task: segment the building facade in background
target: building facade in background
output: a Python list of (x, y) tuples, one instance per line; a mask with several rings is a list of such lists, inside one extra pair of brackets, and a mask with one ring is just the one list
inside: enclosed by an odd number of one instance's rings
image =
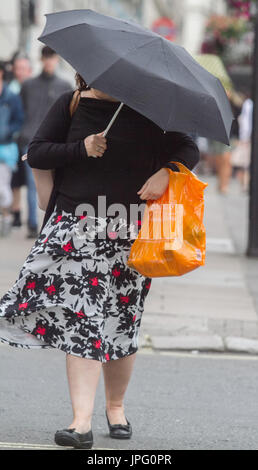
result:
[[(151, 29), (154, 21), (163, 17), (172, 19), (176, 27), (176, 33), (175, 42), (183, 46), (191, 53), (198, 53), (202, 41), (207, 18), (213, 13), (223, 14), (226, 10), (225, 0), (181, 0), (71, 0), (67, 3), (67, 0), (8, 0), (8, 2), (0, 2), (0, 19), (1, 23), (0, 34), (0, 58), (8, 61), (14, 52), (21, 48), (27, 52), (32, 61), (34, 73), (37, 73), (40, 67), (39, 60), (39, 51), (42, 45), (37, 39), (43, 29), (45, 22), (44, 14), (62, 10), (88, 8), (93, 9), (101, 13), (137, 22)], [(62, 73), (72, 80), (73, 72), (70, 66), (61, 60)]]

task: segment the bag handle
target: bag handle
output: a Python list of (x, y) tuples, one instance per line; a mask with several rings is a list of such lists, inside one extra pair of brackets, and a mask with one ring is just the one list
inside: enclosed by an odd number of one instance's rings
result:
[(173, 163), (177, 165), (181, 173), (187, 174), (194, 178), (200, 185), (203, 188), (207, 187), (209, 183), (201, 181), (192, 171), (183, 164), (181, 162), (175, 161), (171, 161), (171, 163)]
[(192, 173), (185, 165), (180, 162), (176, 161), (171, 161), (168, 163), (174, 163), (178, 168), (180, 172), (189, 174), (191, 173), (192, 175)]

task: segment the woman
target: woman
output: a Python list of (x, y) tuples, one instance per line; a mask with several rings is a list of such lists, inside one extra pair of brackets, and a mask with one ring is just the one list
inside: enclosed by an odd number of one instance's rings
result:
[(220, 142), (212, 140), (208, 140), (208, 152), (209, 157), (214, 157), (215, 168), (218, 180), (217, 185), (217, 189), (219, 193), (223, 194), (227, 194), (229, 189), (229, 185), (232, 173), (231, 158), (231, 154), (230, 147)]
[[(232, 138), (233, 136), (231, 131), (230, 138), (230, 145), (227, 145), (220, 142), (208, 139), (208, 152), (209, 157), (214, 157), (215, 168), (217, 176), (217, 188), (218, 192), (224, 195), (228, 194), (229, 186), (232, 174)], [(226, 92), (233, 112), (233, 110), (235, 103), (238, 103), (239, 98), (238, 94), (234, 91), (226, 87)]]
[(253, 114), (253, 102), (251, 96), (249, 92), (245, 92), (240, 114), (238, 117), (239, 137), (235, 145), (235, 147), (232, 153), (232, 163), (236, 176), (240, 183), (243, 192), (248, 192), (249, 190), (250, 173), (251, 151), (252, 124)]
[[(132, 372), (138, 346), (138, 337), (145, 299), (150, 289), (151, 281), (126, 265), (130, 250), (141, 224), (141, 216), (127, 218), (134, 203), (143, 210), (146, 200), (159, 198), (167, 188), (169, 171), (165, 168), (170, 160), (180, 161), (191, 169), (196, 165), (199, 159), (199, 152), (196, 145), (188, 135), (177, 132), (165, 133), (151, 121), (125, 104), (105, 137), (103, 132), (120, 103), (116, 99), (96, 89), (88, 87), (84, 80), (76, 74), (81, 96), (77, 109), (71, 121), (69, 110), (72, 92), (64, 93), (51, 108), (29, 146), (28, 153), (28, 163), (32, 168), (55, 169), (59, 184), (54, 210), (49, 217), (45, 218), (41, 232), (25, 262), (16, 283), (4, 296), (0, 302), (0, 340), (11, 345), (23, 347), (55, 347), (66, 353), (67, 374), (74, 417), (69, 427), (55, 433), (55, 443), (80, 448), (91, 448), (93, 441), (91, 424), (96, 390), (102, 367), (105, 381), (106, 413), (111, 438), (131, 438), (132, 428), (124, 413), (123, 401)], [(125, 209), (125, 217), (116, 218), (114, 214), (109, 215), (109, 208), (121, 208)], [(80, 204), (91, 204), (83, 211)], [(103, 199), (108, 212), (103, 211)], [(124, 234), (118, 239), (120, 231)]]

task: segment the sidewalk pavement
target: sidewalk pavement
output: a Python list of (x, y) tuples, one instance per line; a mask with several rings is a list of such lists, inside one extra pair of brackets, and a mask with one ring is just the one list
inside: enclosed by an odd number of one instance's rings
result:
[(208, 185), (204, 193), (205, 200), (204, 223), (206, 230), (206, 258), (205, 265), (185, 275), (173, 278), (153, 278), (150, 292), (146, 299), (141, 331), (141, 346), (149, 346), (158, 350), (184, 350), (258, 353), (258, 258), (248, 258), (245, 254), (247, 243), (247, 230), (249, 195), (242, 192), (236, 179), (232, 179), (228, 195), (223, 195), (217, 192), (217, 181), (215, 176), (198, 176), (203, 181), (207, 181)]
[[(191, 272), (179, 277), (153, 278), (151, 288), (145, 302), (145, 309), (142, 319), (139, 341), (140, 348), (151, 348), (155, 350), (178, 350), (258, 353), (258, 258), (250, 258), (246, 256), (248, 211), (249, 195), (241, 192), (237, 181), (232, 179), (228, 195), (220, 195), (216, 189), (216, 176), (205, 176), (198, 177), (208, 183), (205, 193), (204, 223), (206, 230), (206, 258), (205, 265)], [(7, 239), (0, 239), (0, 296), (4, 294), (16, 280), (22, 265), (34, 241), (25, 239), (26, 201), (26, 189), (22, 187), (23, 218), (24, 226), (20, 229), (14, 229)], [(39, 210), (39, 222), (43, 220), (44, 213)]]

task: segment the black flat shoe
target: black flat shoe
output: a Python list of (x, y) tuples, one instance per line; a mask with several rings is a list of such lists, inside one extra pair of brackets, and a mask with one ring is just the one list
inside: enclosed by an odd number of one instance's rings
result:
[(127, 418), (126, 417), (127, 423), (128, 424), (110, 424), (107, 413), (107, 410), (106, 412), (106, 416), (110, 434), (109, 434), (111, 438), (124, 439), (128, 439), (131, 437), (132, 433), (132, 427)]
[(21, 227), (22, 225), (20, 214), (20, 211), (12, 211), (13, 219), (12, 226), (15, 227)]
[(77, 449), (91, 449), (93, 444), (93, 437), (92, 430), (82, 434), (75, 431), (75, 428), (70, 429), (70, 428), (66, 429), (56, 431), (55, 436), (55, 442), (57, 445), (64, 446), (71, 446)]

